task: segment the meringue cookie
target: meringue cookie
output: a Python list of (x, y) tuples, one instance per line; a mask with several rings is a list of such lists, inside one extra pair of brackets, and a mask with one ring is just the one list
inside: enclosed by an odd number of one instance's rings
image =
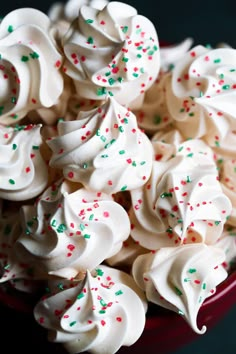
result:
[(204, 244), (191, 244), (175, 247), (166, 247), (162, 248), (156, 252), (138, 256), (134, 262), (132, 272), (133, 277), (137, 283), (146, 293), (148, 301), (178, 313), (186, 320), (194, 331), (199, 334), (203, 334), (207, 329), (204, 325), (200, 330), (197, 325), (197, 316), (201, 306), (205, 299), (214, 294), (217, 286), (226, 279), (227, 273), (222, 264), (225, 259), (225, 254), (222, 249)]
[(60, 180), (45, 190), (33, 206), (27, 205), (23, 205), (21, 210), (22, 214), (22, 227), (24, 231), (17, 241), (17, 251), (20, 259), (31, 262), (36, 269), (40, 269), (45, 272), (45, 275), (56, 276), (69, 279), (75, 276), (79, 272), (87, 269), (91, 270), (99, 264), (106, 258), (114, 255), (121, 249), (123, 241), (128, 238), (130, 231), (130, 225), (128, 216), (125, 210), (117, 203), (113, 201), (112, 197), (101, 193), (95, 193), (85, 190), (81, 185), (73, 184)]
[(194, 148), (194, 139), (181, 148), (174, 157), (166, 161), (154, 161), (152, 173), (150, 178), (142, 188), (131, 191), (132, 207), (129, 212), (131, 223), (131, 236), (145, 248), (152, 250), (167, 246), (175, 246), (186, 243), (204, 242), (208, 244), (214, 243), (220, 236), (223, 230), (223, 227), (231, 212), (232, 208), (231, 202), (223, 192), (220, 184), (218, 180), (218, 173), (212, 157), (198, 150), (198, 143), (192, 151), (187, 148), (189, 143), (193, 143)]
[(58, 136), (47, 141), (53, 153), (50, 162), (50, 166), (62, 169), (65, 178), (71, 181), (82, 183), (87, 188), (96, 192), (100, 191), (108, 194), (112, 194), (121, 191), (128, 190), (132, 190), (141, 186), (147, 181), (150, 175), (153, 161), (153, 152), (152, 145), (147, 136), (138, 128), (136, 118), (133, 113), (116, 102), (114, 98), (109, 98), (103, 105), (91, 111), (81, 112), (76, 120), (72, 121), (58, 122)]
[(1, 91), (0, 96), (0, 123), (5, 125), (14, 124), (23, 118), (29, 111), (40, 108), (53, 106), (63, 91), (63, 79), (60, 70), (62, 63), (62, 57), (57, 48), (51, 30), (49, 18), (41, 11), (31, 8), (22, 8), (10, 12), (2, 21), (0, 25), (0, 68)]
[(112, 1), (100, 10), (85, 5), (80, 8), (78, 17), (72, 22), (71, 26), (62, 40), (65, 55), (67, 59), (65, 63), (65, 71), (67, 75), (73, 78), (78, 94), (84, 98), (104, 100), (108, 95), (114, 95), (116, 100), (121, 104), (132, 108), (132, 104), (138, 105), (142, 105), (143, 94), (151, 85), (156, 79), (160, 69), (160, 55), (158, 37), (155, 29), (150, 20), (143, 16), (137, 14), (136, 9), (129, 5), (121, 2)]
[(37, 322), (49, 331), (48, 337), (50, 341), (63, 343), (66, 349), (70, 353), (78, 353), (86, 351), (96, 354), (102, 354), (107, 353), (112, 354), (117, 352), (121, 346), (129, 346), (135, 343), (139, 338), (144, 330), (145, 320), (145, 316), (147, 305), (142, 293), (130, 275), (115, 269), (100, 265), (95, 272), (91, 272), (87, 271), (85, 279), (74, 285), (70, 282), (69, 288), (64, 289), (62, 283), (57, 289), (57, 294), (54, 293), (36, 304), (34, 311), (34, 316)]
[(208, 49), (199, 45), (190, 50), (176, 65), (166, 83), (166, 100), (168, 109), (171, 115), (176, 122), (177, 127), (186, 138), (204, 138), (210, 146), (214, 146), (224, 139), (228, 132), (236, 128), (235, 102), (236, 92), (236, 64), (236, 50), (232, 48), (226, 48)]
[(0, 190), (0, 197), (9, 200), (21, 201), (30, 199), (35, 197), (42, 193), (48, 182), (48, 169), (41, 155), (40, 146), (42, 143), (42, 138), (40, 133), (41, 125), (31, 125), (23, 126), (14, 127), (0, 127), (0, 153), (1, 157), (0, 166), (0, 177), (1, 181)]

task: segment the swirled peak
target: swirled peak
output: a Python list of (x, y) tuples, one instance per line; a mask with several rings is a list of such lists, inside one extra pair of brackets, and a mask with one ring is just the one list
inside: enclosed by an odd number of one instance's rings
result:
[(218, 180), (218, 175), (215, 163), (206, 155), (192, 152), (185, 148), (189, 145), (183, 145), (184, 149), (179, 152), (175, 157), (166, 161), (154, 161), (152, 173), (150, 178), (142, 188), (131, 191), (132, 207), (130, 211), (131, 229), (131, 236), (144, 247), (153, 250), (167, 246), (176, 246), (182, 244), (204, 242), (208, 244), (214, 243), (221, 235), (223, 227), (229, 216), (232, 209), (231, 202), (223, 192), (220, 184)]
[[(182, 155), (186, 157), (193, 157), (199, 160), (199, 164), (204, 164), (208, 162), (213, 163), (215, 156), (213, 150), (203, 140), (199, 139), (193, 139), (185, 140), (177, 129), (169, 129), (166, 131), (159, 131), (154, 134), (151, 139), (154, 151), (155, 161), (166, 161), (177, 155)], [(202, 155), (204, 157), (202, 160)]]
[(49, 18), (54, 22), (56, 22), (62, 20), (66, 21), (69, 24), (78, 16), (79, 10), (81, 6), (85, 5), (93, 7), (100, 10), (106, 5), (107, 5), (108, 1), (106, 0), (68, 0), (64, 3), (65, 2), (54, 2), (49, 9), (48, 14)]
[(18, 240), (18, 252), (22, 259), (29, 260), (37, 267), (43, 270), (50, 275), (56, 275), (63, 278), (72, 278), (80, 271), (86, 269), (92, 269), (102, 262), (106, 258), (113, 255), (121, 249), (123, 241), (128, 238), (130, 231), (130, 226), (129, 219), (125, 210), (109, 196), (99, 193), (90, 192), (81, 187), (81, 185), (73, 184), (60, 180), (48, 188), (44, 192), (33, 206), (22, 206), (22, 220), (24, 232)]
[(42, 107), (49, 107), (56, 103), (63, 90), (63, 79), (59, 69), (62, 63), (62, 56), (57, 49), (51, 31), (49, 18), (39, 10), (28, 8), (23, 8), (12, 11), (5, 16), (0, 25), (0, 83), (1, 87), (0, 98), (0, 120), (1, 124), (13, 124), (23, 118), (30, 111)]
[(0, 163), (0, 177), (1, 181), (0, 186), (0, 197), (5, 199), (18, 201), (30, 199), (35, 197), (42, 193), (48, 182), (48, 169), (41, 155), (40, 146), (42, 144), (42, 140), (40, 132), (41, 126), (39, 125), (31, 125), (14, 127), (0, 127), (0, 154), (1, 158)]
[(69, 353), (78, 353), (86, 351), (96, 354), (100, 354), (107, 353), (111, 354), (115, 353), (123, 346), (130, 346), (138, 340), (144, 329), (145, 321), (146, 303), (143, 297), (143, 294), (137, 286), (131, 276), (121, 271), (101, 265), (95, 271), (91, 272), (87, 271), (85, 279), (77, 283), (73, 287), (62, 289), (55, 294), (50, 295), (36, 304), (34, 311), (34, 317), (38, 323), (49, 331), (49, 340), (55, 342), (62, 342)]
[(138, 256), (133, 265), (132, 273), (134, 278), (137, 283), (146, 293), (148, 301), (178, 313), (186, 320), (194, 331), (199, 334), (203, 334), (207, 329), (204, 325), (200, 330), (197, 325), (197, 316), (200, 308), (205, 299), (214, 294), (217, 286), (227, 277), (227, 273), (222, 264), (225, 259), (224, 251), (220, 248), (203, 244), (192, 244), (190, 245), (184, 245), (176, 247), (164, 247), (156, 252)]
[(166, 72), (173, 69), (178, 61), (182, 59), (182, 58), (190, 49), (193, 43), (193, 39), (191, 37), (187, 37), (182, 41), (180, 43), (161, 46), (160, 50), (161, 62), (161, 70), (165, 72)]
[(100, 10), (87, 6), (81, 6), (79, 16), (74, 21), (62, 41), (65, 55), (67, 59), (65, 63), (65, 69), (67, 74), (73, 78), (78, 92), (83, 97), (93, 99), (103, 99), (110, 95), (114, 95), (118, 102), (131, 108), (132, 102), (136, 101), (137, 106), (141, 104), (144, 92), (148, 89), (157, 77), (160, 67), (160, 55), (158, 39), (154, 25), (146, 17), (137, 14), (136, 9), (129, 5), (121, 2), (112, 1)]
[(212, 146), (217, 145), (226, 135), (230, 131), (236, 128), (235, 100), (236, 94), (236, 50), (232, 48), (226, 48), (208, 49), (200, 45), (189, 50), (185, 56), (176, 65), (166, 84), (166, 99), (169, 112), (177, 123), (177, 127), (179, 128), (186, 138), (204, 138)]
[(114, 98), (110, 98), (101, 106), (91, 111), (81, 112), (76, 120), (72, 121), (58, 122), (58, 128), (59, 136), (47, 141), (53, 152), (50, 162), (50, 166), (63, 169), (64, 177), (71, 181), (83, 183), (87, 188), (97, 192), (100, 191), (110, 194), (139, 187), (144, 184), (149, 177), (151, 172), (153, 157), (153, 151), (151, 142), (145, 134), (138, 128), (136, 118), (134, 114), (126, 108), (117, 103)]
[(174, 122), (167, 108), (166, 102), (165, 91), (165, 82), (169, 74), (167, 73), (161, 72), (158, 77), (150, 88), (145, 92), (143, 102), (139, 109), (133, 109), (134, 114), (136, 115), (139, 127), (143, 129), (147, 134), (151, 135), (158, 131), (166, 129)]

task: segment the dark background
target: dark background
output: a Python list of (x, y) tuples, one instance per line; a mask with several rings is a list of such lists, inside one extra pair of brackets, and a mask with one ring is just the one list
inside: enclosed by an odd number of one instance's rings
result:
[[(180, 0), (175, 2), (171, 1), (135, 0), (129, 0), (125, 2), (136, 7), (139, 13), (149, 18), (154, 24), (158, 33), (159, 39), (172, 43), (176, 43), (187, 37), (192, 37), (194, 41), (194, 45), (201, 44), (203, 45), (210, 44), (214, 46), (221, 42), (225, 42), (236, 48), (236, 0), (228, 0), (222, 1), (216, 0), (194, 1)], [(0, 306), (1, 326), (1, 341), (5, 348), (4, 352), (10, 354), (19, 352), (37, 354), (42, 353), (49, 354), (53, 354), (54, 345), (47, 346), (46, 337), (40, 331), (37, 325), (31, 325), (24, 316), (14, 315), (14, 312), (7, 310)], [(205, 334), (183, 348), (171, 354), (236, 354), (236, 304), (233, 309), (226, 314), (224, 318)], [(10, 11), (20, 7), (34, 7), (47, 13), (52, 1), (41, 0), (36, 1), (18, 0), (1, 0), (0, 13), (3, 16)], [(158, 342), (156, 345), (156, 353), (159, 354), (158, 349)]]
[[(225, 41), (236, 48), (236, 0), (199, 0), (195, 1), (189, 0), (180, 0), (176, 1), (170, 0), (154, 1), (156, 0), (128, 0), (124, 2), (136, 7), (139, 13), (149, 18), (155, 25), (160, 39), (170, 42), (178, 42), (188, 36), (193, 38), (195, 44), (208, 44), (215, 45), (220, 42)], [(18, 7), (23, 7), (30, 6), (41, 10), (47, 13), (49, 6), (54, 2), (51, 0), (40, 0), (36, 1), (24, 0), (1, 0), (0, 14), (4, 15), (8, 12)]]

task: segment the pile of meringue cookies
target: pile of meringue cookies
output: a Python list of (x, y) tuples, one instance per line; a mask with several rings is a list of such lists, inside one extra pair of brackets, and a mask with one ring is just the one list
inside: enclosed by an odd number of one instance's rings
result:
[(34, 319), (48, 331), (48, 340), (61, 343), (69, 353), (90, 352), (97, 354), (114, 354), (123, 346), (130, 346), (138, 340), (144, 331), (148, 306), (152, 304), (178, 313), (196, 333), (203, 334), (207, 327), (197, 328), (197, 316), (202, 304), (228, 276), (236, 257), (236, 51), (227, 44), (214, 48), (199, 45), (194, 46), (191, 37), (178, 44), (161, 47), (154, 25), (131, 6), (120, 2), (70, 0), (66, 3), (55, 3), (47, 14), (33, 8), (19, 8), (6, 15), (0, 23), (0, 194), (1, 201), (0, 234), (0, 286), (13, 288), (16, 292), (38, 297), (33, 310)]

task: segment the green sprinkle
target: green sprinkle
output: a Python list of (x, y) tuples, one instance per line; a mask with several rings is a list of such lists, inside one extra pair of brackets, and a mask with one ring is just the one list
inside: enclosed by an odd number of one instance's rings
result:
[(81, 293), (77, 295), (77, 299), (81, 299), (85, 296), (84, 293)]
[(216, 221), (214, 222), (217, 227), (221, 222), (222, 221), (220, 221)]
[(58, 234), (59, 233), (63, 233), (67, 228), (65, 224), (60, 224), (57, 229)]
[(128, 188), (127, 185), (124, 185), (123, 188), (122, 186), (120, 190), (123, 191), (124, 191)]
[(141, 54), (137, 54), (137, 58), (142, 58), (142, 55)]
[(173, 229), (170, 227), (166, 229), (167, 234), (168, 233), (172, 233), (171, 234), (173, 233)]
[(94, 214), (91, 214), (89, 217), (90, 222), (92, 219), (93, 221), (94, 215)]
[(85, 234), (82, 236), (86, 239), (90, 239), (91, 236), (89, 234)]
[(87, 169), (88, 165), (87, 163), (84, 163), (82, 167), (83, 169)]
[(21, 57), (21, 61), (23, 62), (27, 62), (29, 59), (29, 57), (24, 55)]
[(56, 286), (59, 288), (57, 289), (64, 290), (64, 287), (62, 283), (60, 283)]
[(190, 176), (187, 176), (187, 181), (186, 179), (187, 183), (191, 183), (192, 182)]
[(115, 295), (118, 296), (123, 294), (122, 290), (117, 290), (119, 291), (115, 292)]
[(102, 314), (106, 313), (106, 311), (104, 310), (100, 310), (99, 313)]
[(112, 77), (108, 79), (108, 81), (111, 86), (115, 83), (115, 79), (113, 79)]
[(182, 291), (177, 287), (174, 287), (176, 294), (179, 296), (183, 295)]
[(15, 150), (17, 149), (17, 144), (14, 143), (12, 146), (12, 149)]
[(12, 104), (16, 103), (17, 100), (16, 97), (11, 97), (11, 103), (14, 103)]
[(98, 276), (101, 276), (105, 273), (101, 270), (103, 269), (98, 268), (97, 267), (96, 272)]
[(187, 153), (187, 157), (193, 157), (194, 154), (193, 153), (189, 153), (188, 155)]
[(124, 132), (124, 130), (123, 126), (119, 126), (119, 128), (118, 128), (120, 132)]
[(94, 42), (94, 41), (93, 37), (89, 36), (91, 37), (88, 37), (87, 41), (89, 44), (93, 44)]
[(124, 79), (122, 77), (118, 77), (117, 80), (121, 83)]
[(129, 59), (125, 57), (123, 57), (122, 60), (124, 62), (128, 62)]
[(9, 25), (7, 30), (8, 30), (9, 33), (12, 33), (13, 31), (14, 30), (12, 25)]
[(160, 197), (161, 198), (163, 199), (167, 197), (172, 197), (172, 193), (168, 192), (165, 192), (161, 194)]
[(178, 312), (179, 315), (184, 316), (184, 312), (180, 310)]
[(79, 227), (82, 232), (85, 228), (84, 224), (80, 224)]
[(189, 115), (191, 117), (193, 117), (195, 115), (194, 112), (190, 112)]
[(202, 289), (205, 290), (206, 288), (206, 283), (203, 283), (202, 285)]
[(119, 153), (121, 155), (125, 154), (125, 150), (120, 150)]
[(39, 146), (33, 145), (32, 148), (34, 150), (39, 150)]
[(159, 115), (155, 115), (153, 120), (154, 124), (158, 125), (159, 124), (160, 124), (162, 120), (160, 116)]
[(102, 299), (100, 301), (101, 306), (103, 306), (103, 307), (107, 306), (106, 302)]
[(123, 26), (122, 31), (123, 33), (127, 33), (128, 29), (128, 26)]
[(217, 59), (215, 59), (214, 62), (216, 64), (221, 62), (221, 59), (219, 58)]
[(9, 179), (9, 183), (12, 185), (15, 185), (15, 181), (13, 179)]
[(192, 274), (196, 272), (196, 269), (195, 268), (191, 268), (187, 271), (191, 274)]
[(85, 20), (85, 22), (89, 24), (90, 24), (94, 22), (94, 20), (90, 19)]
[(139, 76), (138, 73), (133, 73), (132, 75), (136, 78)]
[(222, 88), (223, 90), (227, 90), (230, 89), (230, 85), (223, 85)]
[(39, 54), (36, 52), (32, 52), (31, 54), (30, 52), (30, 57), (33, 59), (38, 59), (39, 58)]
[(105, 87), (99, 87), (97, 90), (97, 96), (101, 96), (106, 94), (107, 92)]
[(188, 282), (192, 280), (189, 278), (184, 278), (184, 282)]
[(71, 327), (75, 325), (76, 323), (76, 321), (74, 321), (69, 324), (70, 326)]
[(55, 218), (51, 223), (52, 228), (53, 227), (56, 227), (57, 222), (56, 222)]

